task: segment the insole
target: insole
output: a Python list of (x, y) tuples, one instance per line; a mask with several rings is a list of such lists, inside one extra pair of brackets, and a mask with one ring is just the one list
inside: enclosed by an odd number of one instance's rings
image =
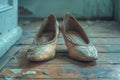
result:
[(80, 37), (78, 33), (73, 31), (67, 31), (66, 34), (67, 39), (68, 39), (73, 42), (73, 43), (82, 45), (86, 44), (84, 40)]
[(50, 41), (54, 38), (55, 35), (54, 32), (46, 32), (42, 34), (41, 35), (37, 40), (37, 43), (44, 43)]

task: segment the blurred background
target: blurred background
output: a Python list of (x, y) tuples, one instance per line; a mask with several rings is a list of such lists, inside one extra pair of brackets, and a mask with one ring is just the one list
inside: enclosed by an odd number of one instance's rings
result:
[(120, 0), (51, 0), (53, 1), (47, 0), (19, 0), (19, 17), (36, 17), (43, 18), (49, 15), (50, 13), (54, 13), (57, 18), (61, 18), (66, 14), (64, 13), (69, 12), (71, 13), (76, 17), (80, 19), (105, 19), (109, 20), (114, 19), (120, 21)]

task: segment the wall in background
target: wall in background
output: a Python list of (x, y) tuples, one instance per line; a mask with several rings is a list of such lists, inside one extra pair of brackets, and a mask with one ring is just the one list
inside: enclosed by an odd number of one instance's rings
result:
[(64, 16), (66, 12), (70, 12), (75, 16), (79, 18), (112, 18), (113, 16), (113, 1), (115, 0), (51, 0), (53, 1), (49, 0), (19, 0), (19, 6), (22, 6), (30, 11), (37, 17), (43, 17), (43, 18), (47, 16), (52, 12), (53, 13), (58, 17), (62, 17)]
[(115, 0), (115, 19), (120, 22), (120, 0)]

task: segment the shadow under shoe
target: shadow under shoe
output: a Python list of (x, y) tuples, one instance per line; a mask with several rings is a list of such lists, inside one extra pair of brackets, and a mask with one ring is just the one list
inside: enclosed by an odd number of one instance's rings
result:
[(43, 61), (51, 59), (55, 56), (55, 51), (57, 39), (59, 32), (59, 25), (54, 15), (52, 13), (51, 15), (44, 19), (43, 23), (42, 21), (41, 27), (37, 33), (34, 39), (34, 41), (32, 45), (30, 47), (27, 52), (27, 55), (26, 55), (29, 60), (32, 61)]
[(96, 48), (94, 46), (89, 40), (85, 32), (77, 20), (70, 14), (66, 14), (64, 18), (64, 19), (61, 29), (62, 29), (62, 33), (64, 37), (65, 42), (69, 53), (69, 56), (73, 59), (84, 61), (94, 61), (98, 58), (98, 54)]

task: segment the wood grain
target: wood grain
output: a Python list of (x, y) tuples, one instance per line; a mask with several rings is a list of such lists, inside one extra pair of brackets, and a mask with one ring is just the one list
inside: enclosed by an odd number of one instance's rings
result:
[[(7, 76), (20, 80), (26, 79), (37, 80), (35, 79), (42, 80), (119, 80), (120, 74), (119, 76), (120, 70), (119, 71), (120, 65), (120, 31), (119, 33), (120, 29), (119, 24), (113, 21), (81, 21), (80, 20), (81, 24), (87, 33), (91, 42), (93, 42), (98, 51), (99, 58), (98, 59), (96, 62), (85, 62), (73, 60), (70, 58), (69, 58), (67, 49), (63, 38), (61, 32), (58, 40), (56, 51), (56, 54), (54, 58), (48, 61), (42, 62), (31, 62), (26, 59), (25, 54), (27, 50), (31, 45), (33, 41), (34, 36), (38, 29), (39, 29), (40, 21), (36, 21), (38, 22), (31, 22), (28, 24), (22, 25), (23, 31), (23, 35), (19, 41), (14, 45), (2, 59), (0, 59), (0, 64), (4, 63), (4, 60), (6, 60), (10, 57), (14, 55), (16, 56), (17, 60), (12, 60), (2, 71), (0, 75), (0, 80), (4, 79)], [(19, 69), (23, 70), (19, 73), (15, 73), (10, 71), (12, 69)], [(35, 74), (23, 74), (27, 72), (28, 71), (34, 71), (37, 73)]]

